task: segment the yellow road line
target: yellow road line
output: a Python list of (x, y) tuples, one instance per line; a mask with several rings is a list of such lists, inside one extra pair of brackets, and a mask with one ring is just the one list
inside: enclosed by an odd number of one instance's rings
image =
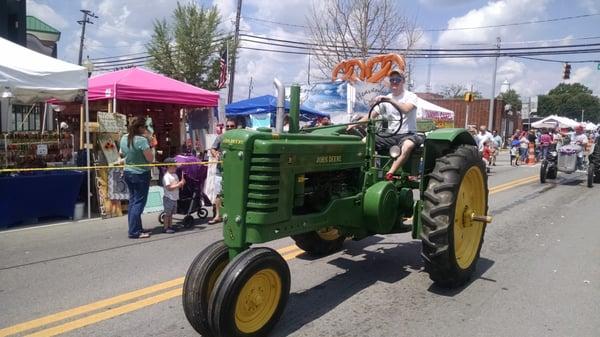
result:
[[(180, 277), (175, 279), (137, 290), (74, 308), (25, 322), (5, 328), (0, 329), (0, 337), (4, 337), (33, 329), (70, 318), (124, 302), (128, 301), (176, 286), (182, 285), (184, 281), (184, 277)], [(295, 245), (291, 245), (277, 250), (281, 255), (288, 254), (294, 258), (303, 252)], [(301, 252), (297, 253), (298, 249)]]
[(492, 190), (490, 190), (489, 194), (499, 193), (500, 192), (523, 185), (533, 182), (538, 180), (540, 178), (537, 176), (533, 176), (531, 177), (530, 177), (526, 180), (522, 180), (513, 184), (507, 186), (503, 186)]
[[(123, 294), (110, 298), (78, 307), (12, 326), (0, 330), (0, 337), (3, 337), (29, 330), (93, 311), (112, 305), (118, 304), (176, 286), (183, 284), (184, 278), (182, 277), (145, 288)], [(30, 336), (52, 336), (69, 331), (107, 319), (146, 307), (181, 295), (181, 288), (173, 290), (99, 313), (92, 315), (48, 329), (43, 330)], [(533, 176), (522, 178), (490, 188), (490, 194), (501, 192), (509, 189), (535, 181), (539, 176)], [(305, 252), (294, 244), (277, 250), (287, 262)]]
[(178, 288), (173, 290), (162, 293), (158, 295), (147, 298), (115, 308), (88, 316), (50, 328), (42, 330), (26, 336), (31, 337), (47, 337), (54, 336), (68, 332), (77, 329), (102, 321), (133, 311), (171, 299), (182, 295), (182, 288)]
[[(182, 287), (157, 295), (147, 298), (115, 308), (111, 309), (72, 321), (28, 335), (28, 337), (49, 337), (58, 335), (96, 323), (102, 321), (150, 306), (163, 302), (182, 295)], [(294, 246), (283, 247), (287, 250), (293, 249), (282, 257), (287, 261), (291, 260), (305, 252), (301, 249)]]
[(507, 187), (511, 187), (524, 181), (528, 182), (539, 177), (538, 175), (532, 175), (534, 176), (530, 176), (518, 179), (489, 188), (490, 192)]
[(180, 277), (175, 279), (137, 290), (88, 304), (64, 311), (22, 323), (6, 328), (0, 329), (0, 337), (3, 337), (29, 330), (52, 323), (83, 314), (127, 301), (176, 286), (183, 284), (184, 278)]

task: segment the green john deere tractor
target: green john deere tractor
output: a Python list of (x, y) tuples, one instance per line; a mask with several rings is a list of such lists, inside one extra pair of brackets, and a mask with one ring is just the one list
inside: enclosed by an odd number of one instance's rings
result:
[[(283, 257), (273, 249), (252, 246), (290, 236), (309, 255), (325, 255), (341, 249), (346, 239), (359, 240), (372, 235), (411, 232), (413, 238), (422, 240), (422, 255), (426, 270), (434, 282), (444, 287), (456, 287), (465, 284), (473, 273), (478, 260), (486, 225), (492, 219), (487, 216), (488, 192), (486, 171), (472, 136), (463, 129), (439, 129), (429, 133), (422, 147), (414, 150), (409, 160), (396, 174), (392, 182), (382, 178), (400, 149), (394, 146), (387, 155), (375, 153), (375, 134), (386, 136), (380, 121), (370, 120), (364, 124), (365, 141), (353, 131), (347, 131), (347, 124), (298, 131), (299, 87), (293, 86), (291, 91), (290, 132), (278, 133), (269, 129), (228, 131), (223, 138), (223, 239), (205, 248), (193, 261), (187, 273), (183, 289), (183, 306), (188, 321), (201, 335), (223, 337), (267, 335), (280, 318), (288, 298), (290, 286), (290, 271)], [(414, 189), (419, 189), (419, 200), (413, 200)]]

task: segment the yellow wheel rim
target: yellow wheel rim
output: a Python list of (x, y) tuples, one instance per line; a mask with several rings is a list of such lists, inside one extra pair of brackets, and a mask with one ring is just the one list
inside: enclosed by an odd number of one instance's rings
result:
[(339, 231), (337, 229), (330, 227), (328, 227), (317, 231), (318, 236), (322, 239), (328, 241), (332, 241), (337, 239), (341, 236), (340, 235)]
[(235, 312), (235, 322), (237, 329), (243, 333), (249, 334), (257, 331), (267, 324), (272, 317), (280, 301), (282, 290), (282, 282), (278, 273), (274, 269), (262, 269), (255, 274), (246, 282), (239, 295), (236, 303)]
[(465, 269), (469, 268), (475, 259), (480, 244), (484, 223), (477, 221), (473, 221), (471, 215), (486, 215), (485, 194), (483, 175), (478, 167), (473, 166), (466, 172), (461, 183), (457, 197), (453, 228), (454, 242), (454, 251), (457, 263), (461, 269)]

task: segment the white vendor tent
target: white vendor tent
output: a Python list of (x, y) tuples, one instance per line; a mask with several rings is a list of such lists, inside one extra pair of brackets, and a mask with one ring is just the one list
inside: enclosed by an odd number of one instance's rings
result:
[(585, 130), (588, 131), (595, 131), (598, 127), (599, 126), (595, 124), (590, 122), (586, 122), (588, 123), (585, 123)]
[(83, 90), (87, 89), (88, 78), (86, 68), (59, 60), (28, 49), (4, 39), (0, 38), (0, 83), (0, 91), (11, 90), (15, 102), (30, 103), (43, 101), (54, 98), (64, 101), (71, 101)]
[(418, 114), (418, 118), (432, 119), (448, 121), (454, 120), (454, 112), (445, 108), (439, 106), (425, 100), (419, 97), (418, 98), (417, 102)]
[(555, 127), (564, 128), (573, 128), (580, 124), (580, 123), (569, 118), (553, 115), (551, 115), (539, 121), (532, 123), (532, 128), (557, 128)]
[[(52, 98), (67, 102), (74, 101), (80, 94), (85, 106), (85, 120), (86, 144), (89, 144), (89, 115), (87, 95), (88, 81), (86, 68), (56, 59), (26, 48), (0, 37), (0, 91), (3, 105), (8, 102), (8, 108), (2, 108), (3, 113), (2, 122), (7, 124), (8, 111), (11, 103), (19, 103), (30, 104), (38, 102), (44, 102)], [(90, 198), (91, 181), (89, 169), (87, 172), (87, 192), (88, 218), (91, 217), (90, 207), (91, 203)], [(90, 167), (90, 152), (86, 151), (87, 166)]]

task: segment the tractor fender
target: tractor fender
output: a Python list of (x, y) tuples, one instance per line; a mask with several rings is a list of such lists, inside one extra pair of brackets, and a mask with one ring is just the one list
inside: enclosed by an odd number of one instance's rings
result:
[(422, 194), (428, 182), (428, 174), (432, 172), (435, 166), (437, 159), (442, 157), (453, 151), (461, 145), (468, 145), (477, 146), (475, 139), (466, 129), (460, 128), (445, 128), (432, 131), (427, 136), (424, 145), (424, 152), (422, 172), (423, 178), (420, 184), (420, 190)]
[(431, 132), (427, 135), (426, 142), (426, 147), (428, 142), (434, 142), (439, 143), (440, 141), (444, 142), (448, 142), (455, 146), (464, 144), (471, 145), (476, 145), (475, 140), (471, 134), (469, 134), (467, 130), (462, 128), (444, 128), (442, 129), (438, 129)]

